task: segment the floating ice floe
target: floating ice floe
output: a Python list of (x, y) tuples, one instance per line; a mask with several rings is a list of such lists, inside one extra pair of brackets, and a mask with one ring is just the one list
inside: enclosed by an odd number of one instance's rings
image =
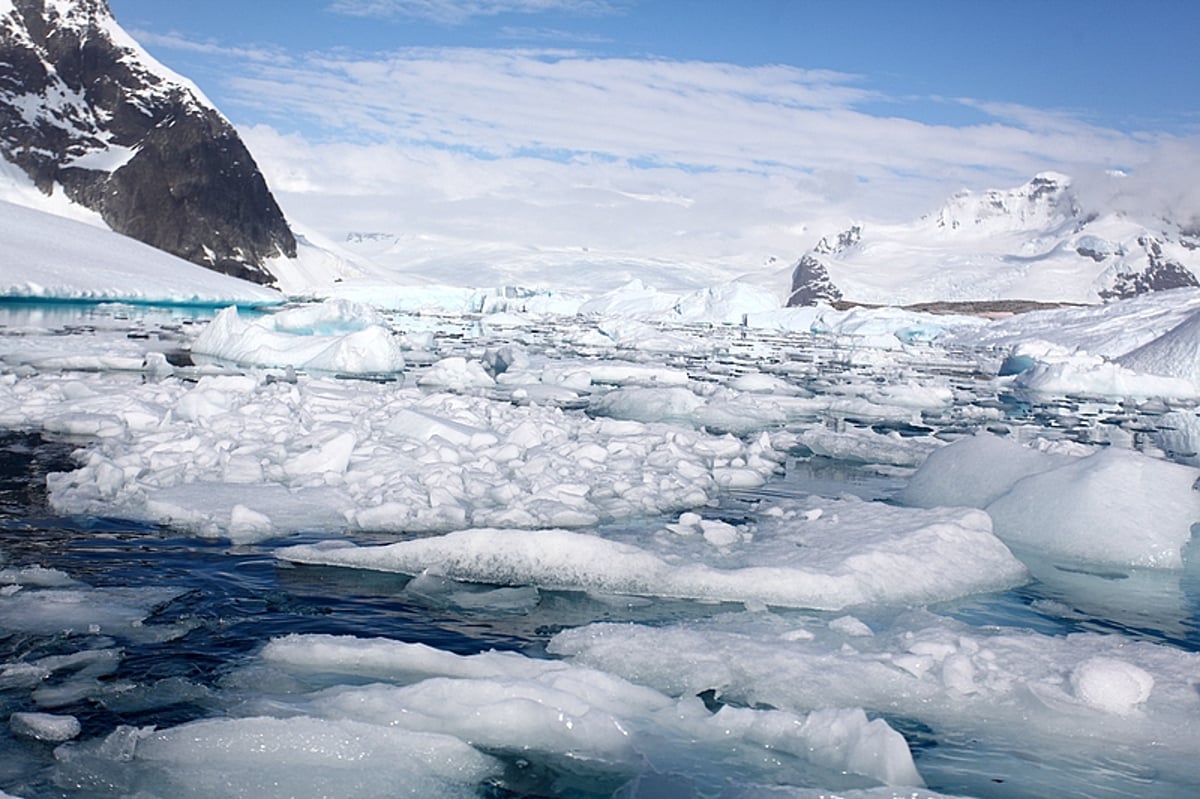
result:
[[(333, 725), (356, 721), (389, 731), (441, 736), (466, 741), (506, 761), (519, 759), (537, 767), (529, 771), (555, 783), (561, 792), (569, 785), (613, 791), (650, 767), (662, 773), (685, 772), (700, 785), (720, 785), (732, 774), (751, 784), (768, 777), (770, 784), (847, 787), (923, 784), (904, 739), (880, 719), (871, 720), (860, 708), (830, 706), (804, 714), (768, 709), (705, 704), (698, 695), (669, 695), (598, 670), (564, 662), (493, 651), (462, 657), (419, 644), (344, 636), (294, 635), (272, 640), (260, 654), (262, 674), (243, 678), (270, 681), (284, 675), (290, 694), (262, 697), (261, 706)], [(243, 712), (257, 712), (253, 702)], [(768, 770), (761, 763), (769, 752)], [(536, 794), (536, 782), (525, 789)]]
[(788, 419), (784, 404), (769, 399), (763, 400), (752, 395), (726, 391), (710, 393), (706, 398), (685, 387), (655, 388), (633, 386), (618, 388), (592, 398), (587, 409), (592, 415), (645, 422), (661, 422), (741, 435), (782, 425)]
[(70, 740), (78, 736), (82, 729), (79, 721), (75, 716), (33, 712), (15, 712), (9, 718), (9, 726), (14, 734), (40, 741), (59, 742)]
[(1103, 449), (1081, 458), (1042, 452), (983, 433), (933, 452), (900, 495), (901, 502), (922, 507), (967, 505), (986, 509), (994, 521), (996, 534), (1016, 548), (1091, 563), (1176, 569), (1183, 567), (1183, 550), (1192, 538), (1192, 526), (1200, 521), (1200, 493), (1194, 489), (1200, 470), (1127, 450)]
[(208, 719), (161, 730), (121, 726), (104, 738), (61, 746), (56, 752), (55, 778), (63, 782), (91, 780), (103, 774), (107, 786), (123, 793), (201, 799), (218, 796), (240, 799), (268, 799), (300, 796), (409, 797), (455, 799), (476, 790), (480, 784), (503, 773), (502, 764), (459, 739), (349, 720), (329, 720), (297, 716), (286, 718), (261, 717)]
[(283, 367), (342, 374), (388, 374), (402, 372), (405, 364), (399, 341), (373, 309), (343, 301), (333, 301), (311, 306), (303, 306), (244, 320), (236, 307), (226, 308), (201, 332), (191, 345), (192, 356), (201, 356), (242, 366)]
[(143, 626), (142, 622), (157, 608), (178, 596), (179, 592), (173, 589), (150, 587), (92, 587), (72, 581), (68, 584), (52, 583), (47, 585), (35, 574), (34, 579), (9, 582), (0, 589), (0, 629), (45, 634), (61, 633), (119, 635), (151, 639), (160, 632), (160, 628)]
[[(519, 406), (479, 396), (456, 396), (363, 381), (304, 379), (294, 384), (255, 376), (207, 376), (193, 383), (176, 380), (126, 385), (121, 393), (107, 392), (97, 375), (52, 376), (30, 380), (0, 379), (0, 419), (14, 426), (48, 429), (92, 437), (75, 470), (48, 477), (50, 502), (60, 514), (118, 515), (248, 542), (299, 529), (332, 532), (344, 530), (439, 531), (485, 526), (526, 527), (582, 527), (606, 520), (678, 511), (704, 505), (724, 489), (760, 485), (778, 469), (781, 458), (764, 435), (749, 441), (654, 423), (592, 418), (538, 405)], [(629, 379), (629, 368), (616, 366), (609, 379)]]
[[(850, 703), (926, 726), (941, 739), (970, 740), (975, 750), (999, 749), (1023, 760), (1054, 760), (1053, 751), (1064, 753), (1058, 769), (1093, 769), (1096, 757), (1130, 758), (1170, 785), (1191, 785), (1200, 775), (1200, 768), (1192, 755), (1200, 744), (1195, 718), (1200, 711), (1200, 697), (1194, 686), (1200, 655), (1120, 636), (1085, 633), (1058, 637), (1020, 630), (974, 628), (919, 612), (871, 635), (848, 635), (830, 625), (795, 626), (795, 621), (761, 614), (662, 627), (627, 624), (595, 624), (558, 633), (548, 648), (575, 663), (605, 670), (673, 696), (708, 691), (729, 702), (745, 705), (765, 704), (794, 712)], [(1016, 770), (1004, 773), (1013, 790), (1020, 792), (1022, 775)]]
[(1019, 388), (1046, 394), (1149, 398), (1191, 399), (1200, 395), (1200, 386), (1188, 379), (1168, 375), (1150, 374), (1126, 367), (1122, 361), (1114, 362), (1086, 353), (1076, 353), (1052, 362), (1036, 362), (1017, 374), (1013, 382)]
[(560, 530), (537, 531), (477, 529), (377, 546), (330, 542), (277, 549), (277, 557), (294, 562), (446, 577), (457, 580), (500, 585), (532, 585), (542, 588), (827, 609), (873, 604), (932, 601), (1010, 587), (1026, 579), (1025, 568), (992, 533), (989, 516), (974, 510), (914, 510), (848, 497), (837, 499), (814, 498), (763, 504), (754, 523), (738, 526), (688, 513), (655, 535), (615, 530), (598, 534)]

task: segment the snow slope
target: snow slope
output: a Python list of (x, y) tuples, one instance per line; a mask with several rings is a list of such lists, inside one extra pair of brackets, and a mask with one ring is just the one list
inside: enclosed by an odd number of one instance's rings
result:
[(208, 270), (111, 231), (0, 200), (0, 272), (0, 295), (12, 298), (103, 301), (116, 300), (180, 304), (249, 305), (277, 304), (284, 299), (278, 292)]
[(905, 225), (854, 225), (839, 234), (825, 237), (794, 266), (792, 304), (809, 304), (817, 300), (894, 305), (956, 301), (1030, 300), (1051, 303), (1096, 303), (1157, 290), (1199, 285), (1200, 259), (1195, 233), (1163, 219), (1135, 219), (1127, 215), (1082, 207), (1065, 175), (1044, 172), (1019, 188), (957, 193), (938, 211)]

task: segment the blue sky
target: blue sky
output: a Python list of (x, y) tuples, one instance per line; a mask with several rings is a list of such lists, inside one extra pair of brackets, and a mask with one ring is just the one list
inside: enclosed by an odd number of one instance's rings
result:
[[(926, 121), (960, 123), (978, 121), (978, 115), (946, 98), (961, 98), (1066, 111), (1121, 130), (1200, 130), (1200, 51), (1194, 40), (1200, 25), (1200, 4), (1179, 0), (973, 0), (912, 2), (875, 0), (752, 0), (743, 3), (723, 0), (534, 0), (509, 2), (414, 0), (323, 0), (182, 3), (159, 0), (109, 0), (123, 26), (143, 34), (174, 35), (195, 42), (248, 50), (381, 52), (410, 47), (565, 48), (603, 56), (713, 61), (752, 66), (778, 64), (857, 75), (861, 85), (888, 95), (877, 111)], [(150, 41), (148, 50), (198, 81), (219, 103), (223, 96), (219, 63)]]
[(1200, 25), (1200, 4), (1182, 0), (1032, 0), (939, 2), (643, 0), (341, 0), (164, 2), (160, 0), (109, 0), (117, 19), (161, 62), (192, 79), (242, 131), (290, 216), (314, 220), (331, 237), (343, 229), (396, 228), (450, 238), (497, 236), (516, 229), (541, 247), (592, 237), (630, 251), (664, 257), (683, 241), (718, 258), (742, 252), (790, 254), (842, 218), (905, 219), (929, 210), (954, 189), (1014, 186), (1048, 168), (1095, 182), (1116, 167), (1155, 178), (1120, 189), (1149, 191), (1148, 205), (1182, 204), (1195, 213), (1200, 156), (1200, 50), (1192, 41)]

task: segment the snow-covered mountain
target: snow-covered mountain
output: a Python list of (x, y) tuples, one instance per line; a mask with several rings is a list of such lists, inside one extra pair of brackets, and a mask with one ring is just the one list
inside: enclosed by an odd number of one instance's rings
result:
[(255, 162), (232, 126), (194, 85), (154, 60), (117, 24), (105, 0), (0, 0), (0, 155), (23, 171), (45, 195), (61, 192), (76, 203), (97, 212), (111, 229), (197, 264), (259, 283), (276, 282), (264, 263), (269, 259), (296, 255), (296, 241)]
[(1083, 207), (1067, 176), (1044, 172), (1023, 185), (1009, 190), (963, 191), (950, 198), (941, 209), (910, 224), (870, 226), (860, 223), (823, 239), (793, 265), (790, 305), (808, 305), (823, 301), (880, 304), (1022, 300), (1046, 302), (1092, 303), (1126, 298), (1151, 291), (1200, 285), (1200, 231), (1162, 219), (1135, 219), (1125, 214)]

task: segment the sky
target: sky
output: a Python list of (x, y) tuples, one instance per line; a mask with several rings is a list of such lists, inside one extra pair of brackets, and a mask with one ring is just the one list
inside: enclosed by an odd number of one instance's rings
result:
[[(336, 240), (352, 231), (392, 233), (406, 241), (414, 258), (442, 249), (475, 253), (584, 251), (611, 259), (676, 259), (725, 271), (793, 260), (820, 238), (854, 220), (902, 221), (931, 211), (954, 190), (1017, 186), (1042, 170), (1064, 171), (1095, 196), (1139, 210), (1200, 216), (1200, 51), (1192, 40), (1200, 25), (1200, 4), (1182, 0), (939, 1), (787, 0), (284, 0), (180, 2), (108, 0), (117, 20), (159, 61), (195, 81), (244, 136), (290, 219)], [(1133, 176), (1114, 187), (1111, 169)]]

